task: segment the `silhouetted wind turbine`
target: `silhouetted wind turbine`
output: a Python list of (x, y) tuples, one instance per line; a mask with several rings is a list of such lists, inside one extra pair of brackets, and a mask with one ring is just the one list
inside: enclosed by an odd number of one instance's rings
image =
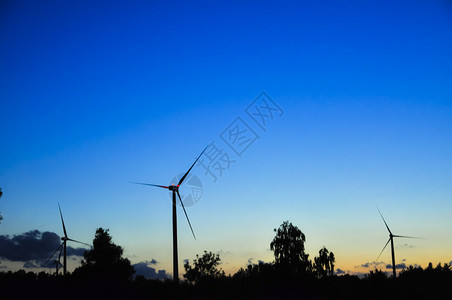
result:
[(50, 260), (55, 254), (59, 249), (59, 254), (58, 259), (59, 260), (55, 259), (52, 264), (55, 264), (56, 269), (56, 273), (54, 274), (58, 275), (59, 267), (62, 266), (63, 266), (60, 261), (61, 260), (61, 256), (63, 247), (63, 243), (59, 245), (59, 246), (52, 254), (48, 259), (44, 265), (45, 266), (47, 266)]
[[(67, 270), (67, 241), (70, 241), (78, 243), (92, 247), (91, 246), (91, 245), (69, 238), (67, 234), (63, 218), (60, 206), (58, 203), (60, 215), (62, 223), (64, 235), (64, 237), (61, 237), (62, 242), (63, 243), (59, 246), (63, 248), (63, 275), (65, 275)], [(55, 254), (58, 249), (57, 249), (54, 254), (51, 255), (53, 256)]]
[(179, 181), (177, 185), (173, 184), (169, 186), (165, 186), (152, 184), (135, 182), (130, 182), (132, 183), (151, 186), (163, 188), (172, 191), (172, 217), (173, 225), (172, 223), (173, 229), (173, 272), (174, 280), (176, 283), (179, 281), (178, 272), (178, 263), (177, 240), (177, 224), (176, 201), (176, 194), (177, 194), (189, 225), (194, 238), (196, 241), (196, 237), (185, 209), (183, 202), (179, 193), (179, 188), (191, 170), (207, 148), (207, 146), (201, 153), (192, 165)]
[(58, 259), (55, 259), (53, 263), (55, 264), (56, 271), (55, 274), (58, 275), (59, 267), (62, 266), (63, 266), (60, 261), (62, 252), (62, 247), (60, 247), (60, 249)]
[(377, 208), (378, 211), (385, 224), (387, 229), (389, 233), (389, 239), (382, 250), (377, 258), (377, 262), (378, 260), (378, 259), (381, 255), (385, 249), (389, 242), (391, 242), (391, 252), (392, 258), (393, 276), (395, 279), (396, 275), (395, 257), (394, 246), (393, 238), (397, 237), (398, 238), (409, 238), (420, 239), (417, 237), (406, 236), (396, 235), (392, 234), (392, 233), (387, 224), (379, 209)]
[(61, 254), (61, 250), (59, 256), (58, 261), (56, 258), (54, 262), (56, 270), (55, 274), (58, 275), (59, 267), (62, 266), (63, 266), (60, 261)]

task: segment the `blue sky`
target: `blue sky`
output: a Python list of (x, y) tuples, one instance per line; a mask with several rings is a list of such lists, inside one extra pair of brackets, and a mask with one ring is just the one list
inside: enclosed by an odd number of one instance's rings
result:
[[(57, 203), (62, 206), (69, 233), (77, 240), (92, 241), (96, 227), (105, 227), (134, 263), (155, 259), (161, 269), (171, 270), (171, 204), (165, 191), (129, 184), (132, 180), (166, 185), (173, 176), (186, 171), (203, 148), (213, 141), (237, 161), (215, 182), (198, 166), (192, 171), (203, 182), (202, 200), (186, 209), (198, 238), (195, 242), (179, 209), (179, 258), (190, 259), (206, 250), (220, 253), (225, 271), (234, 272), (250, 259), (270, 261), (274, 258), (268, 248), (274, 234), (272, 230), (288, 219), (307, 235), (307, 250), (313, 258), (323, 245), (336, 254), (337, 266), (352, 273), (364, 270), (355, 266), (374, 261), (388, 237), (375, 206), (379, 207), (394, 233), (428, 238), (396, 242), (396, 261), (406, 260), (407, 264), (450, 261), (452, 229), (449, 216), (452, 212), (451, 172), (452, 168), (452, 58), (452, 6), (446, 1), (313, 1), (193, 3), (187, 1), (111, 2), (5, 1), (0, 6), (0, 137), (0, 185), (5, 193), (0, 202), (0, 211), (4, 218), (0, 226), (0, 235), (14, 235), (37, 229), (61, 234)], [(235, 156), (219, 136), (239, 116), (260, 136), (240, 157)], [(264, 90), (284, 112), (272, 120), (264, 132), (244, 111)], [(389, 251), (380, 258), (389, 264)]]

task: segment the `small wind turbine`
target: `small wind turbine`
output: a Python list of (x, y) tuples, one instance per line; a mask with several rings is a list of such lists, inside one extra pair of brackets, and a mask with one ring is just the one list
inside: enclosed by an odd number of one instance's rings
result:
[(145, 183), (133, 182), (132, 183), (151, 186), (163, 188), (172, 191), (172, 217), (173, 225), (172, 223), (173, 229), (173, 276), (176, 283), (179, 281), (178, 272), (178, 263), (177, 240), (177, 223), (176, 200), (176, 194), (177, 194), (189, 225), (195, 241), (196, 239), (194, 232), (187, 214), (179, 192), (179, 188), (191, 170), (207, 148), (207, 146), (201, 153), (186, 173), (182, 176), (177, 185), (173, 184), (169, 186), (165, 186)]
[[(63, 266), (60, 261), (61, 260), (62, 248), (63, 245), (61, 243), (60, 245), (52, 254), (48, 259), (44, 265), (45, 266), (47, 266), (50, 260), (55, 254), (59, 249), (59, 254), (58, 259), (55, 259), (52, 264), (54, 264), (56, 269), (56, 270), (55, 274), (58, 275), (59, 267), (62, 266)], [(50, 272), (51, 272), (51, 268), (49, 267), (50, 268)]]
[(58, 275), (59, 267), (62, 266), (63, 266), (60, 261), (62, 252), (62, 247), (60, 247), (60, 250), (59, 254), (58, 259), (55, 259), (54, 262), (56, 270), (55, 274)]
[(394, 249), (394, 245), (393, 238), (397, 237), (398, 238), (409, 238), (420, 239), (416, 237), (406, 236), (396, 235), (392, 234), (392, 233), (387, 224), (379, 209), (377, 208), (378, 211), (385, 224), (387, 229), (389, 233), (389, 239), (382, 250), (377, 258), (377, 262), (378, 260), (378, 259), (381, 255), (385, 249), (389, 242), (391, 242), (391, 251), (392, 259), (393, 275), (394, 279), (396, 276), (395, 255)]
[(62, 214), (61, 209), (59, 203), (58, 205), (61, 219), (63, 228), (64, 235), (65, 236), (61, 237), (62, 242), (59, 248), (54, 252), (51, 257), (60, 249), (60, 257), (61, 255), (61, 251), (61, 247), (63, 251), (63, 275), (65, 275), (67, 270), (67, 241), (70, 241), (78, 243), (92, 247), (91, 246), (91, 245), (69, 238), (67, 234)]

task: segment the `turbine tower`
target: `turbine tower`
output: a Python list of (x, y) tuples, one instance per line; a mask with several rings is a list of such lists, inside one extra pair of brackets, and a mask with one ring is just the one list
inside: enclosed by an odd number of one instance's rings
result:
[(393, 273), (393, 277), (396, 278), (395, 256), (393, 237), (394, 238), (410, 238), (419, 239), (416, 237), (406, 236), (396, 235), (392, 234), (392, 233), (387, 224), (379, 209), (377, 208), (378, 211), (381, 217), (384, 222), (389, 233), (389, 238), (383, 249), (380, 253), (377, 259), (378, 262), (378, 259), (381, 255), (385, 249), (389, 242), (391, 242), (391, 247), (392, 263)]
[(174, 280), (177, 284), (179, 282), (178, 269), (178, 261), (177, 238), (177, 224), (176, 197), (176, 193), (179, 199), (185, 215), (194, 238), (196, 241), (196, 237), (195, 235), (189, 219), (179, 192), (179, 188), (182, 184), (189, 173), (194, 166), (207, 148), (207, 146), (201, 153), (186, 173), (182, 176), (177, 185), (173, 184), (169, 186), (158, 185), (145, 183), (133, 182), (132, 183), (162, 188), (170, 190), (172, 193), (172, 216), (173, 238), (173, 274)]

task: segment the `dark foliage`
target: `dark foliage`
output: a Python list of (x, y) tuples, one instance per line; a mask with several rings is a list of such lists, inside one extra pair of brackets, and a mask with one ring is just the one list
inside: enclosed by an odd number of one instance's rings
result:
[(123, 247), (116, 245), (112, 242), (112, 238), (108, 233), (108, 229), (98, 228), (96, 231), (95, 237), (93, 241), (93, 250), (85, 251), (84, 255), (84, 259), (81, 266), (74, 271), (74, 275), (82, 277), (92, 276), (101, 277), (114, 277), (120, 279), (131, 279), (135, 271), (128, 259), (122, 257), (123, 253)]
[(324, 246), (319, 252), (319, 256), (314, 258), (314, 270), (313, 270), (317, 278), (324, 278), (328, 276), (332, 276), (334, 273), (334, 268), (335, 258), (333, 252), (329, 252)]
[(296, 273), (303, 273), (311, 271), (312, 267), (312, 263), (308, 260), (309, 255), (305, 253), (305, 249), (304, 245), (306, 240), (305, 236), (299, 228), (286, 221), (281, 224), (279, 228), (274, 230), (276, 234), (273, 240), (270, 244), (270, 249), (274, 252), (275, 260), (275, 265), (283, 272), (295, 274)]
[(193, 266), (191, 266), (188, 260), (184, 263), (184, 268), (186, 272), (183, 276), (191, 283), (197, 283), (208, 280), (217, 279), (225, 276), (224, 271), (218, 268), (221, 260), (219, 254), (215, 254), (211, 252), (204, 251), (204, 253), (200, 258), (197, 254), (195, 260), (193, 260)]
[(22, 270), (15, 272), (0, 272), (0, 287), (2, 299), (59, 299), (63, 298), (76, 299), (91, 299), (95, 298), (108, 299), (221, 299), (447, 299), (448, 293), (452, 287), (452, 270), (447, 264), (423, 268), (410, 266), (395, 279), (386, 277), (378, 270), (372, 270), (364, 280), (352, 275), (336, 276), (330, 276), (318, 279), (313, 278), (280, 277), (274, 268), (274, 264), (261, 263), (239, 270), (234, 276), (222, 276), (195, 284), (189, 284), (182, 281), (178, 286), (169, 280), (148, 280), (141, 276), (137, 276), (135, 280), (125, 280), (98, 278), (78, 277), (73, 275), (61, 276), (50, 275), (43, 272), (37, 274)]

